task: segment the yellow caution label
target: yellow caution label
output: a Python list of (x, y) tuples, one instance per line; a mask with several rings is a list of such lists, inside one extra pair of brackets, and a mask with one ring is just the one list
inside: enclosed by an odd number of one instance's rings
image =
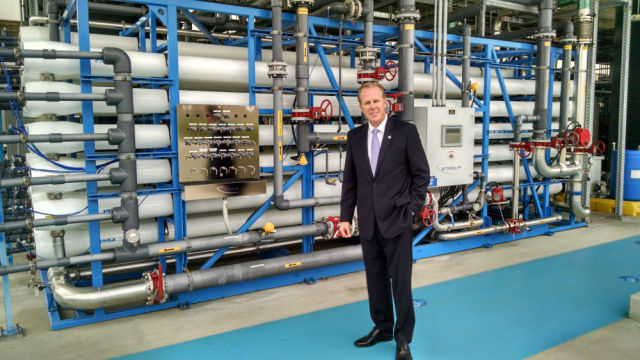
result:
[(277, 116), (277, 122), (278, 132), (278, 136), (283, 136), (283, 115), (282, 110), (279, 110)]
[(347, 140), (347, 136), (335, 136), (334, 135), (333, 140)]
[(158, 250), (158, 253), (164, 253), (180, 251), (180, 247), (172, 247), (170, 248), (165, 248)]
[(297, 9), (297, 13), (300, 14), (308, 15), (308, 8), (304, 7), (300, 7)]
[(563, 49), (566, 50), (571, 50), (572, 48), (572, 46), (570, 45), (564, 45)]
[(549, 41), (545, 41), (544, 44), (545, 47), (549, 47), (551, 46), (551, 42)]
[(283, 159), (283, 153), (282, 142), (280, 142), (282, 141), (278, 142), (278, 148), (279, 160), (282, 161)]
[(415, 24), (407, 23), (409, 24), (405, 24), (405, 30), (415, 30)]
[(303, 58), (304, 63), (307, 63), (308, 50), (307, 47), (307, 42), (304, 42), (303, 46), (303, 50), (304, 60)]
[(289, 268), (296, 267), (301, 265), (301, 262), (297, 262), (293, 263), (285, 264), (285, 268)]

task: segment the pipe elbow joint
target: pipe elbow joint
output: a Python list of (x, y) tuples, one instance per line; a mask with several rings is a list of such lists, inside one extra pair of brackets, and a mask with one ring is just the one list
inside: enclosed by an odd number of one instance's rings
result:
[(123, 50), (119, 48), (105, 47), (102, 51), (104, 64), (113, 65), (114, 69), (114, 73), (131, 73), (131, 62), (129, 57), (127, 53)]
[(290, 201), (285, 199), (283, 195), (275, 196), (274, 194), (274, 198), (273, 203), (276, 209), (283, 211), (284, 210), (289, 210), (291, 206)]

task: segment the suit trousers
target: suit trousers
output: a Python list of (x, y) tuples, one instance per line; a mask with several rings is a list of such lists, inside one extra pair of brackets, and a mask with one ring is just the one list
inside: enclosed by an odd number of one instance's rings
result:
[[(382, 236), (377, 224), (374, 224), (374, 236), (370, 239), (361, 239), (365, 269), (371, 318), (381, 332), (390, 334), (393, 332), (395, 340), (399, 343), (411, 343), (413, 334), (415, 319), (411, 285), (412, 269), (412, 233), (410, 227), (394, 238), (387, 239)], [(394, 328), (394, 313), (393, 308), (394, 302), (397, 318)]]

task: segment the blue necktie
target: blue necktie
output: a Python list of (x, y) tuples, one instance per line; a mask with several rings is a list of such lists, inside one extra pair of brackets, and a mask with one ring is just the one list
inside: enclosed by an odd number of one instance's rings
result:
[(371, 151), (370, 162), (373, 175), (375, 176), (376, 169), (378, 161), (380, 147), (380, 143), (377, 134), (380, 133), (380, 130), (374, 128), (372, 132), (373, 134), (371, 142)]

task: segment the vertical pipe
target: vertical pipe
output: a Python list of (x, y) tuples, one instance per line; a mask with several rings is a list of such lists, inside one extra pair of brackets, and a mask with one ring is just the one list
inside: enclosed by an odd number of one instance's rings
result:
[(631, 21), (631, 4), (627, 2), (622, 5), (622, 30), (621, 49), (620, 53), (621, 59), (621, 63), (620, 67), (621, 71), (619, 104), (618, 123), (618, 139), (617, 166), (616, 189), (615, 193), (616, 199), (615, 214), (618, 218), (622, 218), (623, 212), (623, 198), (625, 166), (626, 145), (627, 109), (629, 61), (630, 51)]
[(463, 27), (463, 52), (462, 75), (462, 107), (471, 107), (470, 98), (470, 55), (471, 49), (470, 45), (471, 29), (470, 25), (466, 24)]
[(551, 41), (556, 34), (552, 26), (553, 0), (543, 0), (539, 5), (538, 29), (535, 35), (537, 39), (536, 76), (536, 97), (534, 109), (534, 114), (539, 116), (538, 120), (534, 124), (534, 139), (546, 139), (547, 134), (548, 106), (549, 94), (548, 96), (549, 82), (549, 69)]
[(439, 45), (439, 36), (440, 32), (439, 27), (439, 12), (440, 4), (441, 0), (434, 0), (434, 25), (433, 54), (433, 60), (432, 83), (432, 106), (438, 106), (438, 94), (439, 88), (438, 83), (439, 75), (438, 77), (439, 63), (439, 53), (438, 49)]
[(58, 12), (59, 8), (59, 0), (49, 0), (48, 5), (48, 21), (49, 41), (53, 41), (58, 42), (59, 40), (59, 32), (58, 28), (59, 20)]
[(517, 149), (512, 153), (514, 153), (513, 160), (513, 174), (512, 195), (511, 197), (512, 203), (511, 219), (519, 219), (519, 204), (520, 190), (519, 186), (520, 178), (520, 157), (519, 152)]
[(447, 46), (448, 24), (448, 0), (443, 0), (442, 9), (443, 19), (442, 30), (442, 34), (441, 57), (442, 57), (441, 64), (441, 75), (442, 101), (442, 106), (446, 106), (446, 79), (447, 65)]
[[(273, 104), (274, 124), (273, 128), (274, 144), (278, 149), (273, 151), (274, 158), (273, 163), (274, 179), (273, 177), (274, 187), (273, 197), (278, 203), (283, 200), (283, 172), (282, 168), (283, 154), (283, 147), (282, 143), (283, 131), (283, 118), (282, 114), (283, 110), (283, 77), (286, 76), (286, 65), (280, 65), (284, 67), (284, 73), (280, 74), (272, 74), (273, 80)], [(283, 64), (282, 53), (282, 0), (271, 0), (272, 12), (272, 62), (275, 63)]]
[(415, 9), (415, 0), (399, 0), (398, 9), (396, 16), (398, 19), (398, 28), (400, 36), (399, 53), (399, 77), (398, 88), (399, 92), (403, 94), (402, 101), (404, 109), (400, 114), (400, 120), (407, 121), (413, 121), (414, 115), (413, 67), (414, 59), (414, 41), (415, 23), (419, 16), (419, 12)]
[(565, 131), (568, 124), (569, 113), (568, 111), (570, 100), (570, 85), (571, 69), (572, 47), (572, 43), (575, 39), (573, 36), (573, 26), (571, 22), (566, 22), (565, 33), (563, 37), (563, 65), (562, 72), (560, 114), (560, 130), (561, 132)]
[(373, 48), (373, 32), (374, 10), (374, 0), (365, 0), (364, 5), (364, 11), (366, 15), (365, 19), (364, 28), (364, 48)]
[(308, 3), (301, 2), (297, 4), (296, 27), (296, 32), (294, 35), (296, 39), (296, 92), (297, 108), (304, 109), (309, 109), (309, 103), (308, 81), (309, 77), (308, 54)]

